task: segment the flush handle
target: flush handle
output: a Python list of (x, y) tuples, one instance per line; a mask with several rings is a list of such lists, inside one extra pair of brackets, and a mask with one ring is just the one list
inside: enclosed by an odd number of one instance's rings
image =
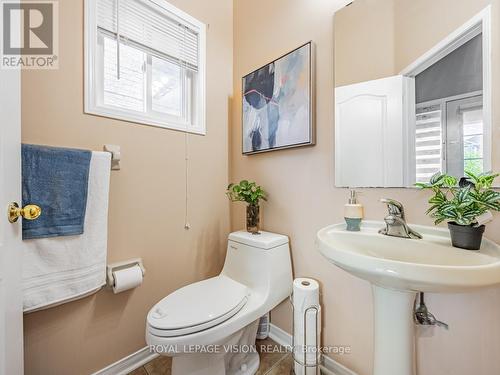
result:
[(17, 221), (19, 217), (23, 217), (23, 219), (30, 220), (35, 220), (41, 215), (42, 211), (40, 207), (36, 205), (32, 204), (27, 205), (22, 208), (20, 208), (17, 202), (11, 202), (8, 207), (8, 219), (11, 224)]

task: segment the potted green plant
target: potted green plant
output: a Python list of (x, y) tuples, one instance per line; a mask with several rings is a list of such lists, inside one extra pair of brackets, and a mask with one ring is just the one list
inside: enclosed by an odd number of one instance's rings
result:
[(481, 224), (483, 215), (489, 215), (491, 211), (500, 211), (500, 193), (492, 189), (493, 182), (499, 174), (485, 173), (477, 175), (470, 172), (466, 172), (467, 177), (463, 178), (459, 181), (454, 177), (446, 174), (438, 173), (432, 176), (429, 183), (417, 183), (416, 186), (422, 189), (428, 189), (433, 191), (433, 196), (429, 199), (430, 207), (427, 212), (435, 221), (436, 225), (442, 222), (447, 222), (449, 227), (453, 246), (476, 251), (480, 248), (485, 226)]
[(267, 202), (267, 194), (263, 189), (254, 182), (250, 182), (246, 180), (242, 180), (239, 184), (230, 183), (228, 187), (226, 194), (232, 202), (242, 201), (247, 203), (246, 214), (246, 221), (247, 231), (253, 234), (258, 234), (260, 229), (260, 208), (259, 203), (261, 199)]

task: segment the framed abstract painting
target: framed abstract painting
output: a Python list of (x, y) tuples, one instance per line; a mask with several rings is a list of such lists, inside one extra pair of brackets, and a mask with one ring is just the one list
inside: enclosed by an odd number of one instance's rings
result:
[(252, 154), (294, 147), (313, 145), (315, 141), (313, 88), (313, 42), (309, 42), (243, 77), (242, 82), (243, 93), (242, 124), (242, 154)]

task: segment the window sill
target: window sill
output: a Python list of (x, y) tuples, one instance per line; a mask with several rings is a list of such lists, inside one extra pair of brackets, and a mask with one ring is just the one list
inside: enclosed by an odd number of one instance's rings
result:
[(143, 125), (184, 132), (206, 136), (206, 129), (201, 126), (194, 126), (181, 123), (156, 121), (158, 120), (150, 118), (146, 118), (129, 113), (120, 113), (120, 110), (113, 110), (101, 107), (96, 107), (88, 108), (87, 105), (84, 111), (85, 114), (108, 118), (115, 120)]

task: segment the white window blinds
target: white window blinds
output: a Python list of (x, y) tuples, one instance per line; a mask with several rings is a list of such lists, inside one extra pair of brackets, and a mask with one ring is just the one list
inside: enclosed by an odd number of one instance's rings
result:
[(435, 173), (442, 171), (443, 150), (442, 149), (443, 136), (442, 131), (442, 109), (440, 104), (423, 106), (417, 108), (416, 119), (416, 182), (428, 182)]
[(194, 26), (179, 19), (175, 15), (160, 7), (151, 0), (97, 0), (97, 28), (104, 32), (120, 36), (120, 40), (134, 44), (175, 63), (180, 64), (194, 71), (198, 71), (199, 65), (199, 33)]

